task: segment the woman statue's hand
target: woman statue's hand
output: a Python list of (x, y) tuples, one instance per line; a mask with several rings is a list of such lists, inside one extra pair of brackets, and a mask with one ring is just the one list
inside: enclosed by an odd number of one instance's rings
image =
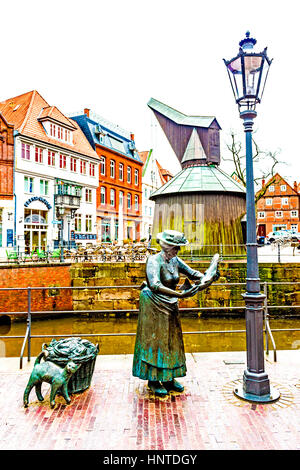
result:
[(178, 292), (178, 297), (180, 298), (184, 298), (191, 297), (195, 295), (199, 289), (199, 285), (193, 285), (192, 287), (186, 290), (181, 291), (183, 292)]

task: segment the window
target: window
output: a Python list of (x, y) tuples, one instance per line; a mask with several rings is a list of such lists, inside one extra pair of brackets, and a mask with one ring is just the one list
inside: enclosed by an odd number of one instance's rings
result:
[(269, 189), (269, 192), (274, 192), (275, 188), (274, 185), (270, 185), (268, 189)]
[(21, 152), (21, 157), (26, 160), (30, 160), (30, 145), (28, 144), (22, 143)]
[(76, 172), (77, 164), (77, 159), (72, 157), (70, 159), (70, 171)]
[(294, 217), (292, 218), (297, 217), (298, 217), (298, 210), (295, 210), (291, 211), (291, 217)]
[(138, 211), (139, 207), (139, 200), (138, 195), (135, 195), (135, 211)]
[(121, 162), (119, 165), (119, 180), (123, 181), (124, 175), (124, 166)]
[(130, 183), (131, 183), (131, 168), (129, 165), (127, 168), (127, 182)]
[(110, 205), (113, 207), (115, 207), (115, 191), (116, 190), (112, 189), (110, 191)]
[(122, 207), (123, 207), (124, 195), (123, 191), (120, 191), (119, 194), (119, 206)]
[(39, 147), (35, 147), (35, 162), (39, 163), (43, 163), (43, 149)]
[(148, 194), (147, 189), (146, 187), (145, 189), (145, 198), (147, 199)]
[(55, 166), (55, 152), (48, 150), (48, 165), (51, 166)]
[(282, 185), (281, 184), (280, 189), (282, 192), (286, 191), (286, 185)]
[(40, 179), (40, 194), (43, 195), (47, 196), (48, 194), (48, 181), (46, 180)]
[(275, 217), (279, 218), (283, 217), (283, 212), (281, 211), (275, 211)]
[(288, 205), (288, 198), (281, 198), (281, 204), (284, 205)]
[(31, 177), (24, 177), (24, 192), (29, 193), (33, 193), (33, 178)]
[(105, 187), (101, 187), (100, 193), (101, 197), (101, 204), (104, 205), (106, 204), (106, 189)]
[(272, 198), (267, 198), (266, 201), (266, 205), (270, 206), (271, 204), (272, 206)]
[(80, 173), (84, 175), (86, 174), (86, 161), (82, 160), (80, 160)]
[(60, 154), (60, 158), (59, 167), (62, 169), (66, 169), (66, 155), (64, 155)]
[(75, 217), (75, 231), (80, 232), (81, 232), (81, 216), (82, 218), (81, 214), (77, 214), (76, 212)]
[(93, 177), (95, 176), (95, 164), (91, 163), (89, 165), (89, 175)]
[(138, 169), (135, 169), (135, 173), (134, 171), (135, 175), (135, 185), (138, 185), (139, 181), (139, 173)]
[(92, 203), (92, 191), (91, 189), (87, 189), (86, 187), (85, 194), (85, 201), (89, 203)]
[(110, 176), (111, 178), (115, 178), (115, 162), (114, 160), (110, 160)]
[(128, 193), (127, 200), (127, 205), (128, 209), (131, 209), (132, 199), (132, 197), (130, 193)]
[(101, 175), (105, 175), (106, 173), (105, 169), (106, 165), (106, 159), (103, 155), (100, 160), (100, 173)]
[(86, 215), (86, 227), (85, 225), (86, 232), (92, 232), (92, 215)]
[(298, 225), (296, 224), (292, 224), (291, 226), (291, 230), (297, 232), (298, 230)]
[(265, 212), (258, 212), (258, 218), (265, 218)]
[(51, 123), (50, 124), (50, 136), (55, 137), (56, 135), (56, 125), (55, 125)]

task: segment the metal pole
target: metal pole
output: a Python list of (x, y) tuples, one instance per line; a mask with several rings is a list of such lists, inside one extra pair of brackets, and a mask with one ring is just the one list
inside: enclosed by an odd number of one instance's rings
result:
[(30, 362), (31, 358), (31, 289), (29, 286), (27, 290), (28, 294), (28, 314), (27, 319), (28, 337), (28, 362)]
[(63, 238), (63, 219), (61, 216), (61, 225), (60, 223), (61, 230), (60, 243), (61, 247), (60, 254), (60, 261), (63, 262), (64, 262), (64, 255)]
[(260, 282), (258, 264), (256, 229), (255, 201), (252, 148), (252, 139), (253, 121), (257, 114), (256, 111), (248, 110), (240, 113), (246, 135), (246, 200), (247, 222), (247, 266), (246, 293), (242, 295), (245, 301), (246, 331), (247, 363), (247, 368), (244, 372), (242, 387), (234, 390), (235, 394), (246, 400), (256, 402), (270, 402), (278, 399), (280, 395), (274, 391), (271, 392), (269, 379), (264, 367), (263, 315), (263, 310), (265, 295), (260, 292)]

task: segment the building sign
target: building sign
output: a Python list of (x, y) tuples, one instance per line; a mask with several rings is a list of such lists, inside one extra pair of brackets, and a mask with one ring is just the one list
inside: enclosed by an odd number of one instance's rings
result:
[(96, 240), (96, 234), (85, 234), (75, 233), (75, 239), (80, 240)]
[(45, 198), (41, 197), (34, 196), (27, 200), (24, 204), (25, 207), (28, 207), (31, 202), (35, 201), (39, 201), (45, 204), (48, 209), (51, 209), (52, 207), (48, 201)]
[(11, 229), (7, 229), (7, 247), (12, 247), (13, 245), (13, 230)]

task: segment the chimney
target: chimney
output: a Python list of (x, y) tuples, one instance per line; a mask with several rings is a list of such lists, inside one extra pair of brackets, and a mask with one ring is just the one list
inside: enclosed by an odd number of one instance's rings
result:
[(265, 185), (265, 179), (262, 179), (262, 189)]
[(294, 181), (294, 188), (295, 192), (299, 192), (297, 190), (298, 186), (296, 181)]
[(88, 108), (84, 108), (84, 114), (88, 117), (89, 117), (90, 111), (90, 109)]
[(134, 134), (132, 133), (130, 133), (130, 137), (133, 142), (134, 140)]

